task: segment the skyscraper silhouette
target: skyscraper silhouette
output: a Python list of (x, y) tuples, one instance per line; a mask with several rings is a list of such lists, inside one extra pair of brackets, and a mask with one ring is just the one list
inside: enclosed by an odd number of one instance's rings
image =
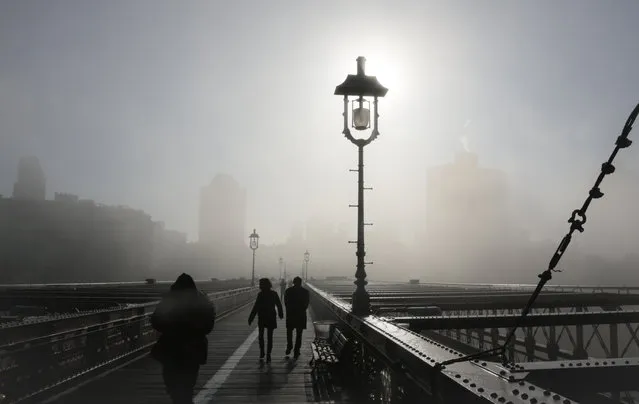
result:
[(473, 261), (483, 255), (490, 254), (491, 249), (502, 244), (504, 239), (508, 240), (510, 233), (509, 190), (505, 173), (500, 170), (480, 167), (476, 153), (463, 151), (456, 154), (454, 162), (428, 169), (426, 220), (426, 238), (429, 251), (448, 262), (463, 260), (458, 265), (466, 266), (466, 261)]
[(26, 156), (28, 157), (23, 157), (19, 160), (17, 181), (14, 183), (13, 194), (13, 198), (25, 200), (46, 200), (46, 178), (43, 170), (37, 157), (33, 156)]
[(208, 186), (204, 187), (201, 191), (199, 217), (199, 242), (205, 246), (236, 249), (245, 245), (248, 240), (245, 227), (246, 217), (246, 192), (231, 176), (224, 174), (218, 174)]

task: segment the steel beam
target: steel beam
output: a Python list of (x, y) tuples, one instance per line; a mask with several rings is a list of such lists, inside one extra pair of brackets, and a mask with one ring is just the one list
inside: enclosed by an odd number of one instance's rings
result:
[[(371, 298), (371, 303), (374, 307), (374, 312), (397, 311), (413, 306), (439, 306), (443, 311), (460, 310), (499, 309), (520, 309), (525, 306), (530, 298), (530, 294), (501, 294), (496, 293), (489, 295), (469, 295), (461, 294), (450, 296), (430, 296), (403, 298)], [(639, 294), (627, 294), (562, 293), (558, 294), (541, 294), (537, 299), (533, 307), (538, 308), (593, 307), (613, 308), (628, 305), (639, 305)]]
[(523, 375), (529, 381), (547, 386), (556, 391), (583, 393), (630, 391), (639, 391), (639, 380), (636, 376), (639, 372), (639, 358), (623, 358), (601, 359), (592, 358), (585, 360), (548, 361), (519, 363), (510, 368), (513, 373)]
[[(466, 315), (460, 316), (394, 317), (387, 320), (396, 323), (405, 323), (409, 324), (410, 329), (418, 332), (424, 330), (465, 329), (509, 328), (515, 325), (521, 315), (515, 314), (506, 314), (502, 315)], [(522, 320), (521, 327), (549, 326), (617, 324), (639, 323), (639, 311), (603, 311), (601, 312), (546, 313), (529, 314)]]

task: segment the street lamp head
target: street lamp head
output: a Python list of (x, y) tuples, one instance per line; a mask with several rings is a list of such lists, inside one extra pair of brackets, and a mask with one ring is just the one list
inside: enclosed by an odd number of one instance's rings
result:
[(375, 76), (367, 76), (365, 73), (365, 57), (361, 56), (357, 58), (357, 74), (353, 75), (349, 74), (344, 82), (336, 87), (334, 94), (339, 95), (363, 97), (367, 96), (378, 97), (384, 97), (388, 91), (388, 89), (381, 85)]
[(363, 97), (374, 97), (373, 131), (370, 137), (364, 142), (368, 143), (373, 140), (379, 135), (378, 128), (378, 97), (384, 97), (389, 90), (381, 85), (375, 76), (367, 76), (365, 73), (365, 58), (361, 56), (357, 58), (357, 75), (351, 75), (349, 74), (344, 82), (336, 87), (334, 95), (343, 95), (344, 99), (344, 128), (343, 133), (351, 142), (356, 143), (356, 139), (351, 135), (348, 123), (348, 108), (349, 96), (357, 97), (352, 101), (351, 120), (351, 125), (355, 130), (362, 131), (370, 128), (371, 124), (370, 102)]
[(304, 261), (307, 262), (309, 261), (310, 257), (310, 252), (309, 254), (308, 249), (304, 254)]
[(255, 229), (254, 229), (252, 234), (249, 237), (250, 243), (250, 247), (252, 250), (256, 250), (259, 246), (259, 235), (257, 234)]

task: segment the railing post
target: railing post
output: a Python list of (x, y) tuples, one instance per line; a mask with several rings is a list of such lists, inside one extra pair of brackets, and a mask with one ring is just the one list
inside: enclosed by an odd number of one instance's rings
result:
[[(547, 344), (548, 360), (554, 361), (558, 359), (559, 349), (556, 333), (556, 327), (552, 324), (549, 328), (549, 334)], [(556, 312), (554, 308), (550, 308), (549, 312), (552, 313)]]
[[(609, 327), (610, 327), (609, 331), (610, 337), (610, 357), (615, 358), (619, 357), (619, 346), (618, 341), (619, 343), (618, 332), (618, 324), (610, 324)], [(621, 402), (620, 392), (614, 391), (612, 394), (612, 399), (618, 402)]]
[[(582, 324), (577, 324), (576, 327), (576, 345), (574, 348), (573, 355), (575, 359), (587, 359), (588, 355), (585, 349), (584, 344), (584, 332), (583, 328), (584, 328)], [(577, 312), (582, 312), (583, 308), (578, 306), (576, 309)]]

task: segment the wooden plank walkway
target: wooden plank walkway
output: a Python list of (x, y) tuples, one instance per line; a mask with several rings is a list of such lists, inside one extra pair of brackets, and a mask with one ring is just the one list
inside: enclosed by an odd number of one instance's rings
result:
[[(285, 358), (286, 336), (284, 320), (280, 320), (274, 334), (274, 345), (271, 364), (259, 364), (259, 345), (256, 337), (257, 331), (255, 326), (248, 327), (247, 321), (251, 305), (217, 322), (214, 330), (209, 336), (208, 363), (201, 367), (193, 401), (197, 404), (220, 403), (294, 403), (315, 402), (309, 364), (311, 356), (310, 343), (315, 337), (310, 317), (304, 334), (300, 359)], [(98, 377), (51, 402), (58, 404), (171, 404), (163, 384), (160, 363), (146, 356), (108, 374)]]

